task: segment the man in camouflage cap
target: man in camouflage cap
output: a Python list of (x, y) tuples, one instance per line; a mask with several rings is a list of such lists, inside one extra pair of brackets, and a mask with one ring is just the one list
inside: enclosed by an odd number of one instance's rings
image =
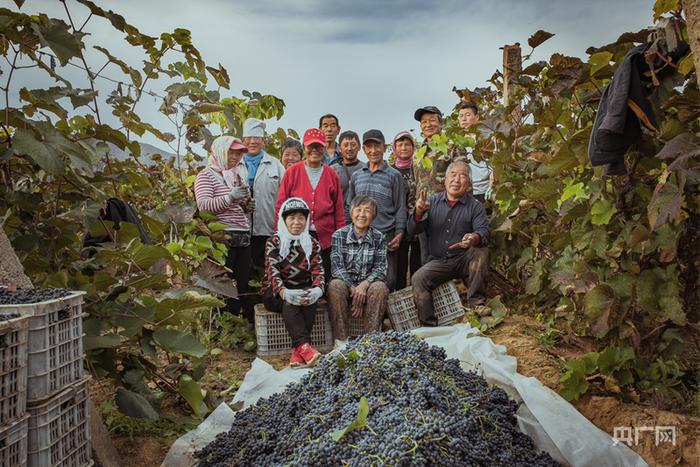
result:
[(426, 106), (415, 110), (414, 117), (420, 124), (421, 132), (425, 138), (421, 146), (426, 148), (425, 153), (423, 157), (429, 158), (432, 163), (432, 168), (425, 168), (422, 159), (418, 162), (416, 173), (417, 186), (418, 190), (426, 189), (430, 195), (444, 190), (445, 172), (450, 163), (457, 161), (467, 161), (467, 156), (466, 152), (457, 150), (453, 145), (449, 147), (447, 154), (439, 153), (433, 150), (428, 146), (432, 138), (442, 134), (443, 126), (443, 116), (440, 110), (434, 106)]

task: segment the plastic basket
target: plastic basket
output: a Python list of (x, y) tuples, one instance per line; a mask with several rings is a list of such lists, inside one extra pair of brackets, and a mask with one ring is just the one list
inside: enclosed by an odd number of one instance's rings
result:
[[(389, 295), (388, 306), (388, 313), (393, 328), (398, 331), (406, 331), (417, 328), (421, 326), (415, 305), (412, 288), (411, 286), (395, 292)], [(438, 326), (444, 326), (452, 324), (464, 315), (464, 309), (455, 285), (450, 281), (436, 288), (433, 292), (433, 300)]]
[(363, 317), (354, 317), (351, 312), (348, 325), (348, 335), (351, 337), (358, 337), (364, 335), (363, 326)]
[(390, 294), (388, 300), (388, 313), (393, 329), (397, 331), (406, 331), (417, 328), (421, 326), (413, 298), (413, 294), (412, 287), (409, 287), (396, 291)]
[(84, 376), (83, 363), (82, 305), (84, 292), (75, 292), (70, 295), (62, 298), (32, 304), (0, 305), (0, 313), (19, 313), (29, 317), (27, 373), (27, 403), (33, 403), (47, 398)]
[(23, 316), (5, 321), (0, 321), (0, 426), (4, 426), (18, 419), (24, 415), (26, 406), (27, 374), (27, 350), (28, 328), (28, 317)]
[(80, 381), (72, 384), (67, 388), (44, 402), (27, 408), (30, 415), (28, 430), (28, 467), (68, 466), (75, 467), (84, 467), (92, 464), (91, 455), (88, 408), (88, 389), (87, 382), (89, 378), (84, 378)]
[[(261, 356), (270, 356), (291, 353), (291, 338), (288, 333), (281, 313), (269, 312), (262, 303), (254, 306), (255, 314), (255, 328), (257, 343), (257, 354)], [(319, 302), (312, 331), (310, 344), (318, 350), (324, 352), (332, 349), (333, 343), (331, 327), (327, 312), (327, 308), (324, 304)]]
[(450, 325), (464, 317), (465, 310), (455, 285), (451, 280), (436, 289), (433, 293), (433, 299), (436, 316), (438, 320), (438, 326), (445, 326)]
[(27, 455), (28, 415), (24, 415), (22, 418), (7, 426), (0, 429), (0, 466), (23, 467), (27, 465)]

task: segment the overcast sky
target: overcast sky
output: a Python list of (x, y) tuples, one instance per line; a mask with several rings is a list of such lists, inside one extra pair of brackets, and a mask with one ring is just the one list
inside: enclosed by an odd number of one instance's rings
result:
[[(195, 43), (209, 65), (223, 64), (231, 78), (231, 94), (239, 96), (242, 89), (277, 95), (286, 102), (286, 113), (281, 121), (268, 121), (268, 129), (293, 128), (300, 132), (317, 125), (319, 115), (332, 112), (339, 117), (342, 128), (362, 132), (370, 128), (380, 128), (388, 139), (401, 130), (418, 128), (412, 117), (416, 107), (434, 104), (448, 113), (458, 100), (451, 88), (486, 86), (486, 81), (502, 64), (501, 45), (519, 42), (526, 46), (527, 38), (539, 28), (557, 34), (537, 49), (532, 59), (547, 59), (555, 52), (584, 57), (587, 46), (599, 46), (615, 40), (623, 32), (636, 31), (651, 24), (653, 0), (587, 0), (530, 1), (500, 0), (485, 1), (431, 0), (140, 0), (94, 1), (103, 8), (115, 10), (146, 34), (153, 35), (179, 27), (190, 29)], [(107, 23), (95, 18), (87, 29), (92, 35), (86, 42), (101, 45), (138, 68), (142, 60)], [(65, 14), (58, 0), (28, 0), (21, 10), (30, 13), (42, 11), (65, 20)], [(156, 116), (159, 102), (148, 98), (138, 107), (145, 118), (168, 131), (168, 122)], [(50, 83), (39, 79), (36, 71), (28, 71), (22, 78), (22, 85), (38, 87)], [(67, 0), (77, 18), (84, 18), (86, 10), (78, 3)], [(103, 63), (93, 51), (88, 57), (96, 68)], [(122, 80), (119, 70), (114, 68), (107, 75)], [(157, 82), (146, 88), (162, 93), (162, 87)], [(0, 0), (0, 5), (16, 9), (10, 0)], [(114, 89), (114, 84), (103, 82), (103, 91)], [(164, 144), (149, 138), (148, 142), (165, 148)]]

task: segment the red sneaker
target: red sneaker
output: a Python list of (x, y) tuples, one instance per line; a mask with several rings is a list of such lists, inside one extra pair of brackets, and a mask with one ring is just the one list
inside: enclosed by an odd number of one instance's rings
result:
[(316, 365), (321, 357), (321, 353), (313, 348), (308, 342), (304, 342), (301, 346), (297, 347), (298, 353), (303, 359), (307, 365), (311, 367)]
[(298, 351), (299, 347), (294, 347), (292, 351), (290, 358), (290, 366), (293, 367), (297, 367), (305, 365), (306, 363), (305, 361)]

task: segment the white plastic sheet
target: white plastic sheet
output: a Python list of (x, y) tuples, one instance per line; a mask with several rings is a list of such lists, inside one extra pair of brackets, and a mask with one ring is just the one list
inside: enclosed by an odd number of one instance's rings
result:
[[(497, 345), (489, 338), (482, 336), (467, 324), (460, 324), (452, 327), (422, 328), (412, 331), (432, 345), (443, 347), (449, 358), (458, 358), (463, 369), (470, 371), (478, 371), (487, 381), (503, 389), (521, 405), (517, 413), (519, 428), (533, 439), (537, 447), (550, 453), (554, 459), (566, 465), (585, 467), (646, 467), (646, 462), (623, 443), (616, 444), (610, 435), (597, 428), (564, 399), (534, 378), (517, 374), (517, 359), (506, 354), (505, 346)], [(198, 428), (184, 435), (173, 444), (163, 464), (168, 467), (188, 467), (194, 464), (192, 453), (208, 444), (218, 433), (228, 430), (236, 413), (223, 402)], [(242, 402), (244, 408), (260, 399), (280, 391), (289, 383), (300, 379), (310, 370), (287, 368), (278, 372), (263, 360), (256, 359), (235, 396), (232, 402)]]

